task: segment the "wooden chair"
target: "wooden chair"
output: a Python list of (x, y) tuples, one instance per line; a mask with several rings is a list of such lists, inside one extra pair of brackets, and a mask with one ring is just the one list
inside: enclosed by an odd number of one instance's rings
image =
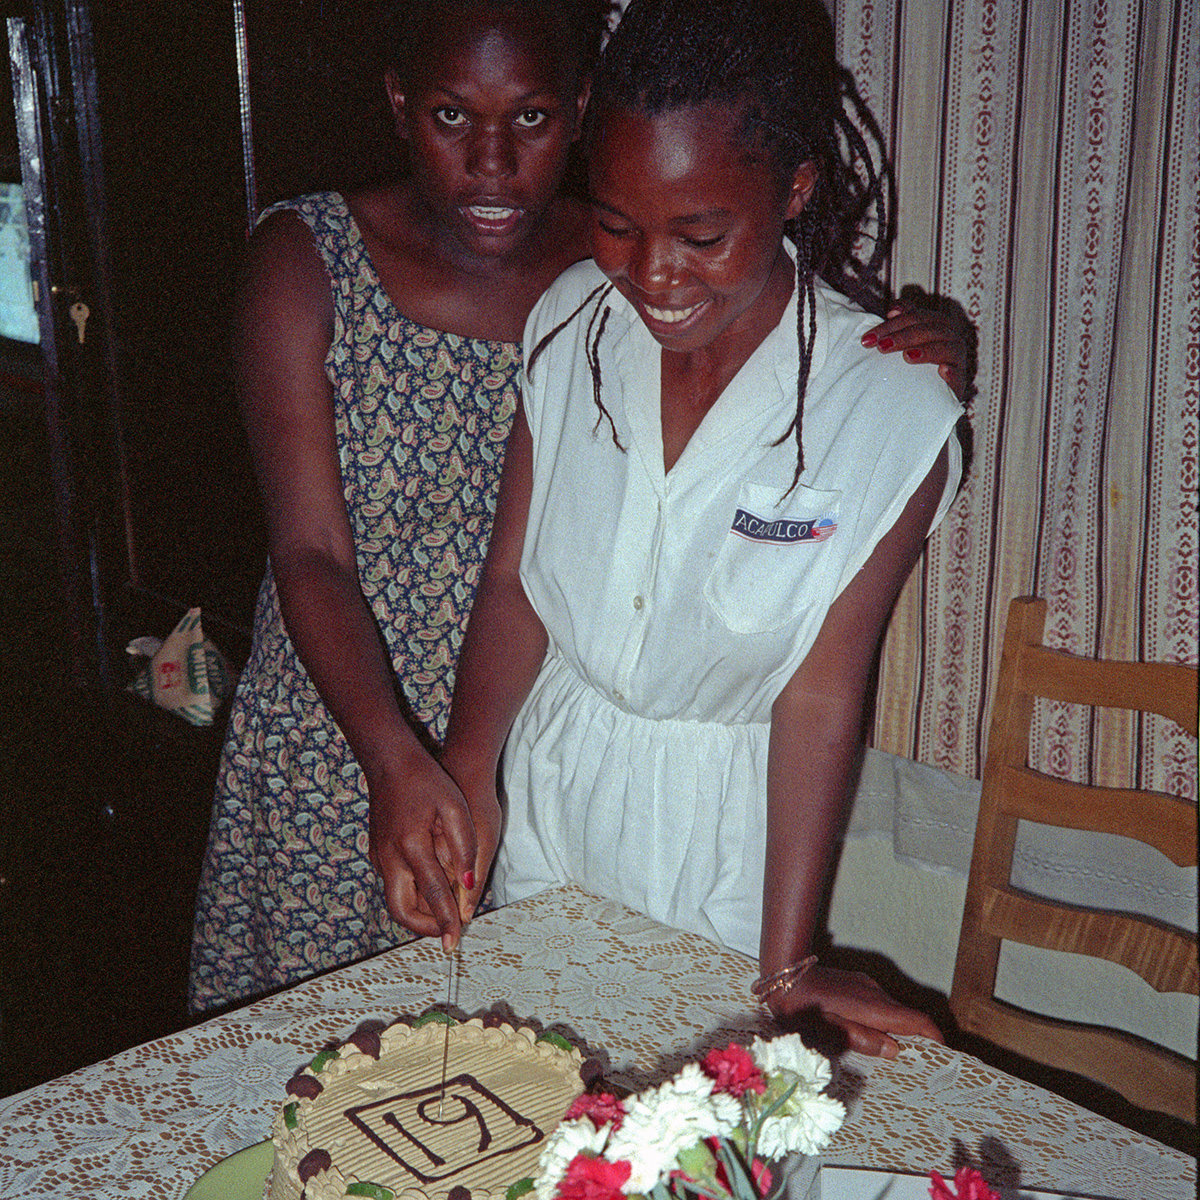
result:
[(1048, 777), (1028, 766), (1030, 727), (1036, 698), (1157, 713), (1172, 720), (1197, 737), (1197, 669), (1189, 666), (1093, 660), (1050, 649), (1042, 644), (1046, 613), (1045, 600), (1019, 597), (1010, 606), (982, 783), (982, 797), (949, 1005), (961, 1028), (1043, 1064), (1071, 1071), (1110, 1087), (1135, 1105), (1196, 1122), (1196, 1063), (1128, 1034), (1034, 1015), (993, 998), (1001, 940), (1112, 960), (1134, 971), (1159, 992), (1198, 992), (1197, 938), (1154, 920), (1041, 899), (1017, 889), (1010, 883), (1018, 819), (1139, 839), (1181, 866), (1197, 863), (1197, 803), (1157, 792), (1085, 786)]

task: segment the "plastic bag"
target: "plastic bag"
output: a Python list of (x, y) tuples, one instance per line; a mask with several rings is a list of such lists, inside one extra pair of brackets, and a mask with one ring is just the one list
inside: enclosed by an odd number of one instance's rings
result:
[(127, 689), (180, 716), (194, 726), (212, 725), (217, 708), (233, 688), (233, 676), (228, 664), (215, 644), (203, 635), (200, 608), (191, 608), (164, 642), (151, 638), (138, 638), (128, 644), (127, 651), (132, 655), (148, 655), (151, 660), (129, 685)]

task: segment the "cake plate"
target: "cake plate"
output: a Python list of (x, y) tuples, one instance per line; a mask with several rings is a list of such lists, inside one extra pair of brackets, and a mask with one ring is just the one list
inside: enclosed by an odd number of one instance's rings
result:
[(269, 1139), (235, 1153), (220, 1161), (198, 1178), (185, 1194), (184, 1200), (262, 1200), (264, 1187), (273, 1162), (273, 1144)]

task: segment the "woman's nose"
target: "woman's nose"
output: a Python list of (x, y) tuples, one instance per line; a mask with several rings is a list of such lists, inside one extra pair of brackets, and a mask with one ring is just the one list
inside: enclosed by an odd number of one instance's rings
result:
[(512, 176), (516, 171), (516, 154), (511, 131), (506, 128), (485, 125), (478, 128), (472, 140), (469, 167), (472, 174), (490, 177)]
[(645, 294), (654, 294), (676, 282), (677, 266), (672, 239), (643, 235), (638, 242), (629, 266), (629, 278)]

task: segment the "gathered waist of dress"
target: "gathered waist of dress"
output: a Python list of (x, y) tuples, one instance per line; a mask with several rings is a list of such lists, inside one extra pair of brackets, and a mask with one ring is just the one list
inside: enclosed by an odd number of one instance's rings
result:
[(614, 710), (614, 714), (631, 721), (667, 726), (737, 728), (769, 730), (770, 720), (746, 720), (744, 715), (719, 710), (699, 711), (694, 698), (672, 695), (668, 688), (655, 688), (640, 680), (621, 686), (623, 680), (600, 680), (588, 675), (579, 664), (563, 656), (552, 644), (531, 692), (543, 694), (542, 704), (547, 693), (557, 695), (562, 703), (575, 704), (585, 701), (599, 708), (608, 707)]

